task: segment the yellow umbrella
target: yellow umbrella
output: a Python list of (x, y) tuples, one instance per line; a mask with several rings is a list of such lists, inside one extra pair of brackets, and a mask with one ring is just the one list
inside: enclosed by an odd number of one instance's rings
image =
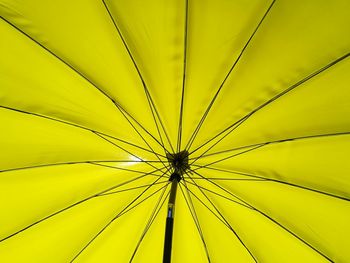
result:
[(148, 0), (65, 0), (55, 1), (33, 0), (0, 0), (0, 235), (0, 262), (275, 262), (350, 262), (349, 238), (350, 234), (350, 90), (350, 0), (275, 0)]

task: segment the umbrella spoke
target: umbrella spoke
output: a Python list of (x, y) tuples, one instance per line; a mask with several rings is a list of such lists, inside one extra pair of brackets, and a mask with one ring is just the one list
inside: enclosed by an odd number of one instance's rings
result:
[[(151, 110), (152, 116), (156, 126), (157, 131), (164, 149), (165, 153), (171, 153), (166, 149), (161, 133), (158, 123), (159, 120), (159, 123), (170, 147), (173, 152), (174, 152), (174, 149), (172, 145), (168, 134), (160, 117), (160, 115), (156, 107), (148, 90), (148, 89), (145, 90), (147, 101), (148, 99), (149, 106)], [(157, 120), (158, 118), (158, 122)]]
[[(46, 167), (64, 165), (85, 164), (93, 164), (96, 162), (100, 163), (119, 162), (118, 160), (114, 161), (115, 160), (106, 160), (108, 161), (101, 160), (97, 160), (95, 161), (74, 161), (55, 163), (42, 164), (27, 166), (23, 167), (11, 168), (3, 170), (0, 170), (0, 173), (5, 172), (9, 172), (13, 171), (30, 169)], [(122, 162), (126, 162), (124, 163), (133, 162), (138, 162), (136, 161), (119, 161)], [(162, 169), (164, 169), (163, 167)]]
[(72, 262), (79, 257), (84, 250), (101, 234), (118, 218), (133, 209), (153, 195), (158, 192), (164, 188), (168, 186), (169, 185), (166, 185), (160, 188), (144, 199), (138, 203), (135, 202), (145, 193), (166, 174), (168, 170), (163, 173), (163, 175), (158, 178), (129, 203), (115, 216), (96, 234), (90, 239), (88, 243), (84, 245), (84, 246), (74, 257), (70, 262)]
[[(140, 198), (149, 188), (145, 190), (125, 207), (124, 207), (122, 211), (120, 212), (114, 217), (91, 239), (89, 241), (74, 257), (70, 262), (72, 262), (84, 252), (98, 236), (102, 234), (114, 221), (122, 216), (128, 212), (134, 209), (147, 200), (151, 197), (153, 196), (163, 189), (166, 189), (168, 185), (166, 185), (158, 189), (140, 201), (138, 203), (134, 204), (138, 198)], [(130, 205), (135, 204), (132, 206)], [(149, 186), (150, 187), (153, 185)]]
[[(111, 144), (122, 150), (126, 152), (132, 156), (140, 160), (141, 160), (143, 159), (139, 157), (132, 153), (120, 146), (108, 139), (98, 134), (95, 134)], [(155, 154), (155, 155), (159, 160), (160, 161), (161, 161), (162, 165), (166, 168), (165, 164), (163, 163), (165, 162), (162, 162), (158, 155)], [(153, 166), (151, 167), (156, 168), (155, 166), (150, 163), (145, 163), (148, 164), (149, 166)]]
[[(85, 198), (68, 206), (53, 213), (39, 220), (38, 220), (31, 224), (7, 236), (1, 239), (0, 238), (0, 242), (2, 242), (36, 225), (52, 217), (72, 208), (78, 205), (98, 196), (102, 194), (110, 191), (115, 189), (119, 187), (135, 181), (155, 172), (161, 170), (165, 169), (163, 168), (159, 168), (157, 169), (152, 171), (148, 173), (145, 173), (142, 175), (118, 184), (101, 191)], [(162, 177), (160, 177), (156, 180), (158, 180)]]
[[(255, 179), (243, 178), (245, 179), (241, 178), (225, 178), (221, 177), (219, 178), (211, 177), (207, 177), (205, 178), (211, 180), (215, 180), (232, 181), (269, 181), (266, 179)], [(192, 177), (192, 179), (197, 180), (204, 180), (204, 178), (198, 177)]]
[[(231, 193), (228, 193), (236, 199), (238, 200), (235, 200), (231, 199), (227, 199), (229, 200), (236, 203), (249, 209), (251, 209), (253, 208), (249, 205), (243, 200), (239, 198)], [(222, 190), (226, 192), (228, 191), (224, 189), (219, 185), (213, 181), (206, 177), (191, 169), (190, 168), (190, 172), (197, 174), (201, 178), (216, 186)], [(217, 195), (220, 195), (219, 194), (215, 192), (205, 188), (206, 191), (207, 190)], [(204, 190), (204, 187), (200, 186), (203, 188)], [(225, 196), (221, 196), (221, 195), (219, 196), (223, 197)], [(187, 174), (188, 176), (188, 173)]]
[[(192, 170), (197, 170), (201, 168), (203, 168), (209, 166), (210, 166), (219, 162), (226, 161), (224, 160), (230, 159), (235, 157), (246, 153), (252, 151), (261, 147), (265, 145), (266, 144), (260, 144), (247, 150), (245, 150), (241, 152), (233, 154), (224, 158), (222, 158), (218, 160), (212, 162), (204, 165), (199, 168), (196, 168)], [(192, 166), (194, 162), (192, 162), (191, 164)]]
[[(165, 187), (166, 189), (168, 185), (164, 185), (166, 186), (163, 186), (158, 189), (140, 201), (136, 203), (132, 206), (127, 209), (121, 213), (119, 215), (117, 218), (121, 217), (123, 215), (132, 210), (147, 200), (151, 197), (154, 196), (154, 195), (162, 190), (164, 190)], [(152, 184), (151, 186), (153, 186)]]
[(345, 132), (331, 133), (323, 134), (309, 135), (283, 139), (259, 143), (248, 145), (241, 146), (217, 152), (207, 154), (191, 158), (196, 160), (202, 158), (204, 158), (209, 156), (216, 155), (229, 152), (247, 148), (254, 147), (259, 145), (263, 145), (263, 146), (271, 144), (277, 144), (287, 142), (296, 141), (306, 139), (317, 138), (324, 137), (328, 137), (346, 135), (350, 135), (350, 130)]
[[(187, 187), (188, 192), (194, 196), (201, 204), (205, 207), (219, 220), (225, 225), (228, 227), (229, 227), (224, 220), (220, 217), (206, 204), (195, 194)], [(188, 181), (186, 182), (193, 185), (194, 185), (194, 184)], [(185, 188), (185, 185), (181, 182), (179, 183), (183, 184)]]
[[(290, 229), (268, 215), (262, 211), (245, 201), (241, 198), (237, 197), (237, 196), (218, 184), (218, 183), (208, 180), (211, 183), (230, 195), (238, 199), (244, 203), (252, 209), (259, 213), (271, 221), (275, 224), (283, 229), (296, 238), (302, 242), (310, 248), (322, 256), (326, 259), (331, 262), (333, 262), (330, 258), (323, 253), (301, 237), (295, 233)], [(200, 176), (204, 177), (198, 173), (198, 172), (191, 170), (191, 171)]]
[[(146, 93), (146, 97), (150, 107), (152, 116), (155, 123), (155, 124), (159, 138), (165, 153), (169, 153), (165, 146), (161, 133), (158, 123), (158, 122), (155, 116), (155, 111), (157, 112), (157, 116), (159, 116), (159, 114), (155, 107), (155, 106), (152, 102), (151, 104), (151, 99), (148, 94), (149, 93)], [(161, 122), (161, 125), (166, 136), (169, 143), (170, 140), (166, 132), (165, 131), (163, 124)], [(172, 145), (170, 143), (170, 145), (172, 149)], [(160, 120), (159, 118), (158, 120)]]
[(0, 105), (0, 109), (1, 108), (13, 111), (20, 113), (27, 114), (33, 116), (42, 118), (57, 122), (75, 127), (81, 129), (88, 131), (90, 131), (97, 135), (98, 134), (114, 139), (122, 143), (124, 143), (137, 148), (141, 150), (156, 154), (162, 157), (166, 157), (165, 156), (150, 150), (137, 145), (121, 139), (116, 137), (96, 130), (83, 126), (73, 123), (63, 120), (58, 119), (40, 114), (27, 111), (14, 108), (6, 106)]
[[(138, 130), (136, 128), (126, 115), (125, 115), (123, 111), (122, 112), (122, 113), (125, 118), (132, 127), (134, 130), (142, 139), (150, 149), (153, 154), (155, 154), (156, 157), (160, 160), (158, 155), (157, 154), (153, 149), (151, 146)], [(166, 154), (167, 152), (167, 151), (164, 146), (164, 144), (161, 145), (162, 147), (165, 151)], [(134, 121), (136, 120), (134, 119), (133, 119)]]
[[(188, 201), (182, 188), (181, 184), (179, 185), (183, 196), (194, 221), (199, 234), (202, 241), (203, 246), (205, 250), (208, 261), (209, 262), (211, 262), (207, 246), (205, 241), (204, 238), (201, 227), (200, 226), (199, 220), (196, 213), (192, 200), (189, 193), (188, 192), (186, 185), (184, 185), (187, 192), (187, 194), (189, 201)], [(184, 179), (183, 181), (185, 182)]]
[[(121, 113), (134, 130), (146, 144), (151, 150), (153, 153), (154, 151), (150, 145), (141, 134), (137, 129), (132, 123), (129, 118), (130, 118), (144, 131), (153, 139), (164, 149), (165, 153), (169, 152), (168, 151), (165, 147), (163, 141), (159, 142), (157, 138), (155, 138), (153, 134), (152, 134), (138, 121), (125, 109), (120, 105), (118, 103), (117, 106)], [(159, 132), (159, 129), (157, 124), (156, 122), (157, 131)], [(154, 115), (153, 112), (152, 110), (152, 115)]]
[(188, 0), (186, 0), (185, 3), (185, 18), (184, 37), (184, 47), (183, 51), (184, 55), (183, 68), (182, 89), (181, 98), (180, 108), (179, 119), (178, 133), (177, 144), (177, 152), (180, 152), (181, 146), (182, 132), (183, 112), (183, 107), (185, 92), (186, 77), (187, 55), (187, 48), (188, 28), (188, 8), (189, 8), (188, 4)]
[(127, 191), (143, 188), (147, 187), (151, 185), (157, 185), (165, 183), (169, 182), (168, 181), (167, 179), (166, 181), (158, 182), (154, 184), (148, 184), (142, 185), (135, 187), (128, 188), (121, 190), (111, 192), (100, 194), (97, 196), (102, 196), (114, 194)]
[(190, 171), (196, 174), (210, 183), (214, 185), (222, 190), (227, 193), (234, 197), (236, 199), (240, 201), (238, 203), (248, 208), (252, 209), (253, 207), (246, 202), (242, 199), (230, 192), (221, 186), (217, 183), (211, 180), (200, 174), (196, 171), (192, 169), (190, 169)]
[[(90, 164), (94, 165), (108, 168), (113, 169), (126, 171), (131, 172), (142, 174), (144, 174), (144, 172), (140, 171), (127, 168), (119, 167), (108, 165), (102, 164), (95, 162), (87, 162)], [(152, 173), (148, 175), (162, 176), (157, 174)], [(164, 169), (170, 169), (167, 166), (163, 168), (162, 169), (166, 168)]]
[[(153, 118), (155, 122), (158, 133), (163, 143), (163, 146), (164, 146), (164, 142), (163, 142), (159, 126), (158, 125), (157, 118), (159, 122), (163, 132), (172, 151), (175, 152), (175, 151), (171, 142), (168, 134), (161, 119), (160, 114), (156, 107), (148, 90), (145, 91), (147, 91), (146, 94), (148, 101), (150, 104), (150, 106)], [(169, 151), (164, 147), (163, 147), (164, 149), (166, 153), (169, 153)], [(156, 113), (157, 119), (155, 116)], [(154, 110), (154, 111), (152, 110), (153, 108)], [(155, 115), (154, 113), (155, 111)]]
[[(191, 163), (192, 164), (202, 157), (204, 155), (214, 147), (222, 140), (228, 135), (230, 134), (228, 133), (226, 134), (221, 138), (210, 147), (206, 150), (199, 156), (194, 159)], [(239, 127), (245, 120), (244, 118), (243, 120), (236, 124), (231, 131), (232, 131)]]
[(4, 17), (0, 16), (1, 20), (2, 19), (11, 26), (20, 32), (35, 43), (44, 49), (49, 53), (59, 60), (83, 78), (90, 84), (100, 92), (113, 103), (113, 104), (125, 118), (124, 112), (129, 116), (147, 133), (154, 139), (164, 148), (164, 146), (160, 144), (158, 140), (138, 122), (136, 121), (134, 117), (133, 117), (117, 102), (110, 95), (91, 80), (81, 72), (75, 67), (67, 62), (41, 43), (22, 30), (18, 27), (7, 20)]
[(346, 53), (346, 54), (336, 59), (321, 68), (317, 70), (300, 80), (281, 92), (276, 95), (247, 114), (240, 119), (229, 126), (204, 143), (199, 146), (191, 152), (189, 153), (191, 154), (195, 152), (226, 132), (229, 133), (224, 136), (224, 137), (220, 139), (220, 141), (224, 138), (235, 129), (234, 127), (239, 123), (248, 119), (254, 114), (266, 106), (280, 98), (309, 80), (325, 71), (343, 60), (347, 58), (350, 54), (350, 53)]
[[(161, 141), (160, 143), (156, 137), (152, 134), (142, 125), (129, 113), (125, 110), (126, 109), (121, 108), (123, 112), (125, 112), (134, 122), (140, 126), (142, 130), (143, 130), (153, 139), (164, 149), (165, 153), (169, 153), (169, 152), (164, 145), (164, 144), (160, 131), (159, 127), (154, 114), (153, 108), (154, 108), (161, 126), (171, 148), (173, 149), (168, 135), (161, 120), (158, 112), (153, 102), (154, 101), (150, 101), (150, 95), (147, 90), (146, 95), (148, 101), (154, 121), (156, 125), (157, 131), (160, 137)], [(129, 124), (130, 124), (133, 126), (129, 120), (128, 119)], [(122, 115), (125, 117), (126, 117), (124, 114)]]
[[(205, 197), (224, 221), (226, 223), (225, 225), (229, 227), (229, 228), (234, 234), (239, 241), (246, 250), (248, 252), (255, 262), (257, 262), (256, 258), (254, 256), (247, 246), (243, 241), (238, 234), (233, 228), (224, 216), (217, 207), (204, 192), (198, 185), (191, 177), (189, 173), (186, 173), (188, 177), (192, 180), (193, 184), (197, 186), (200, 191)], [(188, 190), (187, 186), (186, 187)]]
[[(193, 185), (194, 185), (201, 189), (206, 190), (206, 191), (211, 193), (215, 195), (223, 198), (230, 201), (242, 206), (243, 206), (249, 209), (254, 210), (252, 207), (248, 206), (245, 204), (239, 202), (235, 200), (223, 195), (209, 189), (205, 187), (198, 185), (198, 183), (196, 184), (189, 181), (186, 182)], [(192, 176), (191, 180), (195, 180)], [(210, 180), (209, 177), (208, 179)], [(193, 194), (194, 196), (194, 193)]]
[(104, 160), (100, 161), (96, 160), (97, 161), (91, 161), (89, 162), (94, 162), (111, 163), (161, 163), (164, 161), (154, 160)]
[[(171, 147), (173, 151), (175, 151), (174, 150), (167, 133), (162, 122), (158, 111), (157, 110), (150, 93), (148, 89), (145, 81), (137, 64), (135, 59), (132, 54), (117, 24), (116, 19), (111, 13), (105, 1), (106, 0), (102, 0), (104, 6), (122, 42), (135, 68), (142, 83), (145, 93), (154, 121), (157, 128), (158, 133), (161, 140), (163, 142), (162, 137), (159, 129), (157, 121), (155, 117), (154, 112), (158, 118), (164, 133), (165, 134), (169, 144)], [(157, 140), (160, 145), (162, 146), (165, 151), (169, 153), (166, 149), (164, 145)]]
[[(326, 192), (316, 189), (293, 183), (280, 180), (266, 177), (254, 174), (245, 173), (241, 172), (237, 172), (228, 170), (224, 170), (219, 168), (207, 167), (203, 167), (205, 168), (214, 170), (222, 172), (226, 172), (238, 175), (247, 176), (245, 177), (257, 178), (249, 180), (239, 179), (237, 180), (252, 181), (261, 181), (265, 182), (268, 181), (287, 185), (293, 187), (299, 188), (301, 189), (310, 191), (336, 198), (347, 201), (350, 201), (350, 199), (345, 197)], [(234, 180), (236, 179), (228, 178), (210, 178), (210, 180)]]
[(228, 72), (223, 80), (214, 96), (208, 106), (205, 112), (196, 128), (186, 146), (185, 149), (189, 149), (194, 141), (197, 135), (211, 108), (219, 94), (229, 76), (234, 69), (244, 53), (247, 47), (265, 19), (269, 13), (273, 6), (275, 2), (275, 0), (273, 0), (266, 11), (256, 27), (252, 33), (244, 46), (241, 51), (239, 55), (236, 59)]
[(258, 208), (253, 207), (256, 211), (268, 219), (275, 224), (280, 227), (293, 236), (299, 240), (313, 250), (330, 262), (335, 262), (322, 252), (313, 246), (308, 242), (300, 236), (295, 233), (291, 230), (274, 219), (265, 213), (260, 210), (256, 209)]
[(153, 210), (149, 219), (139, 240), (133, 253), (129, 262), (132, 262), (143, 240), (154, 221), (158, 215), (166, 200), (170, 193), (170, 189), (168, 192), (163, 200), (164, 201), (161, 201), (170, 182), (166, 180), (167, 184), (160, 196)]

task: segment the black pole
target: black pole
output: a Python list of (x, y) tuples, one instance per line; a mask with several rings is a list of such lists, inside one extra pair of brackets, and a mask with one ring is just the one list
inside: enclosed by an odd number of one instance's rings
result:
[(164, 246), (163, 259), (163, 263), (169, 263), (171, 262), (172, 240), (173, 230), (174, 216), (175, 208), (176, 192), (178, 183), (180, 180), (181, 176), (176, 172), (171, 175), (170, 180), (171, 181), (172, 181), (168, 205), (166, 223), (165, 235)]
[(166, 223), (165, 235), (164, 244), (163, 259), (163, 263), (171, 263), (172, 242), (174, 219), (175, 206), (177, 186), (181, 179), (184, 172), (189, 168), (188, 161), (188, 151), (185, 150), (175, 154), (167, 154), (166, 156), (170, 165), (171, 165), (174, 170), (169, 179), (172, 183), (170, 193), (168, 204)]

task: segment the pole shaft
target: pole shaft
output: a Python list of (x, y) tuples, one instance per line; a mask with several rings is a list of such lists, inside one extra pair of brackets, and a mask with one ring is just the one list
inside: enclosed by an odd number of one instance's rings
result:
[(169, 199), (168, 204), (167, 216), (166, 221), (165, 237), (164, 242), (163, 263), (170, 263), (171, 261), (172, 238), (173, 232), (174, 215), (175, 209), (176, 192), (178, 183), (177, 179), (173, 179), (172, 181)]

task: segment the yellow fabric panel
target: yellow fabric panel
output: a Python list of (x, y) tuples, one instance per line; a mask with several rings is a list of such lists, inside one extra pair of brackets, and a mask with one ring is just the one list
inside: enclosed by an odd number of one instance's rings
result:
[(350, 91), (348, 87), (350, 83), (350, 59), (347, 58), (283, 96), (279, 98), (255, 113), (242, 124), (208, 152), (209, 153), (252, 144), (304, 136), (321, 135), (326, 134), (348, 132), (350, 131), (350, 119), (345, 117), (350, 115)]
[[(216, 211), (215, 209), (202, 193), (198, 189), (198, 188), (190, 184), (193, 181), (189, 180), (186, 184), (190, 192), (191, 199), (194, 205), (203, 234), (208, 250), (211, 262), (228, 262), (233, 261), (242, 262), (255, 262), (253, 258), (240, 242), (232, 231), (224, 223), (219, 221), (218, 217), (224, 220)], [(211, 213), (196, 197), (200, 198), (201, 201), (213, 211)]]
[(242, 1), (237, 1), (193, 0), (188, 1), (189, 6), (188, 25), (188, 40), (187, 63), (184, 110), (183, 148), (186, 145), (210, 101), (212, 99), (238, 55), (267, 9), (271, 1), (264, 0)]
[[(102, 137), (114, 144), (117, 145), (117, 148), (120, 147), (119, 149), (124, 149), (124, 153), (126, 151), (130, 153), (130, 158), (128, 158), (129, 160), (134, 161), (141, 161), (139, 160), (148, 161), (157, 161), (155, 162), (165, 161), (165, 152), (163, 148), (158, 143), (153, 140), (155, 139), (150, 138), (147, 133), (142, 133), (140, 130), (140, 134), (141, 132), (144, 139), (145, 138), (146, 142), (152, 147), (152, 149), (146, 144), (147, 145), (139, 144), (129, 144), (132, 142), (125, 140), (121, 141), (107, 136), (101, 135), (101, 138)], [(134, 133), (133, 132), (133, 136), (139, 137), (142, 141), (142, 138)], [(152, 142), (154, 143), (152, 146)]]
[[(8, 213), (2, 213), (0, 221), (0, 225), (6, 225), (6, 228), (1, 228), (0, 239), (4, 238), (9, 235), (61, 209), (90, 196), (116, 185), (126, 182), (131, 179), (140, 176), (131, 172), (119, 171), (89, 164), (66, 164), (11, 171), (1, 173), (0, 180), (0, 196), (1, 210)], [(128, 183), (123, 186), (124, 188), (132, 187), (133, 183)], [(113, 190), (121, 190), (121, 185), (119, 188)]]
[[(162, 171), (153, 171), (156, 169), (149, 168), (142, 163), (141, 166), (135, 165), (127, 167), (131, 171), (119, 172), (124, 175), (125, 174), (127, 175), (126, 179), (126, 183), (117, 187), (116, 189), (112, 189), (103, 193), (103, 195), (106, 195), (119, 192), (126, 191), (129, 189), (135, 189), (139, 188), (144, 190), (150, 185), (159, 187), (164, 186), (168, 182), (168, 178), (164, 173), (165, 169)], [(155, 180), (158, 181), (152, 185)], [(138, 178), (134, 181), (133, 178)], [(142, 170), (144, 171), (138, 171), (138, 169)], [(118, 167), (123, 168), (121, 165)], [(108, 170), (114, 170), (113, 168)], [(151, 170), (146, 173), (147, 170)], [(142, 168), (143, 165), (143, 169)]]
[(139, 137), (135, 136), (132, 128), (112, 102), (92, 85), (48, 52), (0, 18), (0, 33), (5, 41), (0, 41), (0, 56), (6, 63), (0, 63), (0, 106), (4, 106), (33, 113), (47, 116), (82, 126), (86, 128), (116, 136), (143, 146), (144, 142)]
[(125, 207), (127, 206), (129, 202), (139, 194), (142, 190), (139, 189), (131, 191), (127, 191), (112, 195), (97, 197), (72, 208), (49, 219), (1, 243), (0, 248), (0, 259), (4, 262), (25, 262), (29, 259), (34, 262), (69, 262), (95, 234)]
[(23, 1), (2, 0), (0, 6), (0, 15), (40, 43), (73, 67), (125, 108), (155, 134), (155, 127), (152, 122), (151, 111), (139, 108), (138, 105), (147, 105), (147, 100), (137, 73), (127, 52), (114, 26), (102, 1), (86, 0), (73, 1), (66, 0), (55, 3), (41, 0)]
[(348, 262), (350, 258), (347, 242), (350, 231), (348, 227), (348, 223), (350, 219), (350, 207), (349, 202), (306, 190), (293, 187), (275, 182), (261, 181), (237, 181), (233, 182), (227, 181), (220, 181), (219, 184), (235, 195), (241, 198), (257, 209), (268, 215), (275, 220), (335, 262)]
[[(258, 262), (329, 262), (316, 252), (306, 246), (300, 241), (267, 218), (253, 210), (233, 202), (226, 198), (235, 199), (214, 185), (206, 181), (201, 180), (197, 182), (199, 185), (217, 193), (218, 194), (214, 194), (206, 190), (203, 190), (205, 194), (221, 212), (223, 216), (241, 239), (254, 256)], [(225, 247), (225, 244), (216, 243), (214, 247), (216, 252), (221, 251), (221, 259), (215, 261), (213, 257), (213, 262), (224, 262), (228, 259), (235, 260), (239, 258), (237, 254), (234, 254), (232, 250), (233, 246)], [(207, 227), (213, 232), (218, 228), (210, 224)], [(195, 186), (190, 186), (191, 191), (196, 191)], [(226, 232), (230, 230), (220, 222), (220, 224), (226, 228)], [(212, 232), (208, 239), (216, 235)], [(217, 237), (213, 242), (220, 242)], [(241, 258), (237, 262), (244, 262)], [(230, 257), (228, 253), (233, 253)], [(202, 200), (207, 199), (203, 196)], [(204, 220), (208, 220), (206, 216)], [(218, 196), (219, 193), (222, 197)]]
[[(114, 262), (118, 261), (123, 262), (129, 262), (139, 240), (147, 223), (148, 218), (150, 217), (155, 204), (160, 197), (161, 191), (145, 201), (141, 204), (115, 220), (92, 244), (77, 258), (76, 262)], [(158, 186), (145, 192), (145, 194), (141, 196), (139, 201), (146, 197), (161, 187)], [(139, 191), (129, 191), (134, 193), (135, 199)], [(153, 251), (153, 253), (159, 253), (162, 251)], [(128, 201), (134, 200), (132, 198)]]
[[(332, 136), (304, 139), (267, 145), (234, 157), (224, 160), (213, 165), (213, 167), (223, 168), (232, 171), (247, 173), (246, 179), (253, 178), (248, 175), (279, 180), (321, 191), (350, 199), (350, 185), (349, 179), (350, 165), (348, 161), (348, 157), (350, 145), (350, 135), (340, 135), (336, 136)], [(200, 164), (215, 162), (246, 150), (247, 149), (210, 156), (201, 160)], [(227, 178), (236, 177), (235, 174), (215, 171), (211, 171), (214, 177), (222, 177)]]
[[(168, 195), (166, 195), (165, 200), (162, 207), (148, 231), (144, 237), (138, 249), (132, 262), (138, 262), (142, 263), (146, 260), (150, 262), (162, 262), (163, 257), (163, 253), (165, 230), (165, 224), (164, 220), (167, 215), (167, 207)], [(170, 185), (167, 190), (166, 194), (170, 191)], [(142, 217), (146, 220), (147, 217)]]
[(185, 18), (185, 1), (169, 0), (170, 1), (155, 0), (147, 1), (147, 5), (139, 0), (125, 0), (121, 1), (106, 1), (117, 24), (120, 28), (121, 32), (127, 43), (144, 79), (157, 108), (161, 114), (161, 116), (174, 148), (176, 146), (177, 132), (178, 128), (182, 83), (184, 57), (183, 59)]
[[(174, 220), (173, 240), (172, 249), (172, 262), (177, 263), (204, 262), (208, 261), (204, 247), (196, 226), (189, 209), (186, 203), (184, 196), (181, 191), (180, 187), (184, 188), (179, 185), (176, 197), (176, 204)], [(185, 196), (187, 194), (184, 192)]]
[(0, 165), (2, 170), (7, 169), (34, 165), (55, 163), (81, 161), (129, 160), (130, 156), (129, 154), (119, 149), (115, 146), (105, 141), (91, 132), (31, 115), (0, 108), (0, 114), (1, 120), (7, 124), (0, 129), (0, 140), (2, 147), (0, 154)]
[[(198, 146), (208, 138), (212, 138), (216, 134), (243, 116), (259, 106), (277, 94), (334, 60), (350, 52), (350, 36), (349, 31), (350, 17), (348, 13), (350, 2), (346, 0), (324, 1), (311, 0), (307, 1), (295, 1), (281, 0), (276, 2), (239, 61), (236, 68), (230, 75), (201, 129), (193, 146)], [(323, 97), (317, 92), (309, 94), (292, 107), (284, 104), (284, 112), (292, 112), (297, 106), (316, 105), (311, 100), (316, 100)], [(349, 97), (347, 86), (348, 78), (332, 81), (332, 89), (325, 83), (317, 88), (328, 88), (331, 92), (333, 88), (338, 88)], [(294, 120), (303, 125), (304, 120), (289, 119), (286, 115), (284, 120), (289, 122)], [(340, 105), (332, 106), (335, 111), (345, 109)], [(332, 92), (332, 96), (337, 96), (337, 92)], [(275, 115), (267, 115), (267, 119)], [(314, 131), (318, 130), (315, 125)], [(325, 115), (324, 120), (328, 120)]]

